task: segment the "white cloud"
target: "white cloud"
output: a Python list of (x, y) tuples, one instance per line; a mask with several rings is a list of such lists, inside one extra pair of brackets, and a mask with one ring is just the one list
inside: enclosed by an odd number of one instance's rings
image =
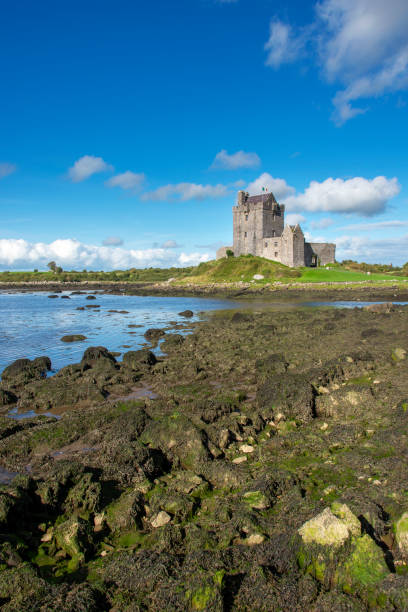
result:
[(123, 245), (123, 241), (120, 237), (116, 236), (110, 236), (103, 240), (102, 244), (105, 246), (119, 246)]
[(158, 248), (150, 249), (124, 249), (119, 247), (90, 245), (84, 244), (74, 239), (59, 239), (49, 243), (31, 243), (21, 239), (0, 239), (0, 269), (30, 269), (34, 268), (44, 269), (49, 261), (53, 260), (65, 269), (89, 269), (100, 270), (123, 269), (146, 267), (161, 267), (194, 265), (211, 259), (210, 253), (185, 253), (177, 254), (171, 249)]
[(327, 218), (323, 218), (318, 221), (312, 221), (311, 224), (311, 228), (314, 229), (325, 229), (334, 224), (334, 220), (328, 217)]
[(368, 223), (361, 223), (351, 224), (337, 228), (340, 230), (367, 231), (386, 230), (404, 227), (408, 227), (408, 221), (394, 220), (388, 221), (383, 221)]
[(120, 187), (126, 190), (131, 189), (135, 189), (141, 186), (145, 179), (144, 173), (136, 173), (129, 171), (125, 171), (125, 172), (114, 176), (109, 179), (104, 184), (109, 187)]
[(0, 165), (0, 179), (1, 179), (9, 175), (10, 175), (16, 171), (17, 167), (16, 165), (8, 162), (1, 162)]
[(102, 158), (89, 155), (85, 155), (77, 160), (74, 164), (68, 171), (68, 176), (72, 182), (80, 182), (88, 178), (94, 174), (113, 170), (113, 167), (105, 162)]
[(306, 222), (306, 217), (298, 213), (290, 213), (285, 216), (285, 223), (289, 225), (293, 225), (300, 224)]
[(260, 165), (261, 161), (258, 155), (253, 152), (245, 152), (241, 150), (230, 155), (224, 148), (216, 155), (210, 169), (220, 169), (235, 170), (239, 168), (254, 167)]
[(262, 193), (262, 188), (267, 188), (269, 192), (273, 192), (273, 193), (278, 200), (286, 197), (295, 193), (295, 189), (286, 183), (284, 179), (272, 177), (269, 173), (262, 173), (257, 179), (250, 183), (247, 187), (247, 191), (252, 195), (256, 195)]
[(352, 214), (359, 214), (365, 216), (371, 216), (384, 211), (389, 200), (397, 195), (401, 191), (397, 178), (388, 179), (382, 175), (371, 180), (359, 177), (346, 180), (329, 178), (322, 182), (312, 181), (307, 189), (302, 193), (287, 197), (286, 203), (290, 211), (329, 212)]
[(161, 248), (167, 249), (171, 248), (180, 248), (181, 246), (174, 240), (166, 240), (161, 246)]
[(355, 236), (339, 236), (334, 241), (336, 244), (336, 260), (350, 259), (372, 263), (392, 263), (396, 265), (400, 265), (408, 261), (408, 235), (404, 235), (396, 238), (390, 238), (377, 240), (373, 240), (367, 237)]
[(306, 42), (305, 38), (309, 32), (309, 43), (315, 46), (315, 50), (326, 80), (331, 83), (341, 83), (342, 87), (333, 98), (334, 109), (333, 118), (339, 125), (368, 109), (354, 106), (353, 102), (380, 96), (386, 93), (400, 91), (408, 88), (408, 19), (407, 0), (323, 0), (315, 3), (316, 20), (298, 36), (289, 25), (278, 21), (272, 21), (270, 37), (265, 47), (268, 52), (266, 63), (277, 69), (281, 64), (295, 61)]
[(182, 201), (195, 200), (203, 200), (209, 198), (213, 199), (223, 197), (227, 195), (228, 191), (227, 187), (221, 184), (215, 185), (204, 185), (192, 183), (181, 183), (177, 184), (170, 184), (160, 187), (153, 191), (144, 193), (141, 197), (142, 200), (163, 201), (177, 199)]
[(269, 38), (264, 47), (267, 52), (267, 58), (265, 63), (273, 68), (278, 69), (282, 64), (294, 62), (299, 56), (304, 45), (304, 39), (302, 35), (296, 36), (290, 24), (286, 24), (279, 20), (272, 20), (270, 24), (270, 29)]

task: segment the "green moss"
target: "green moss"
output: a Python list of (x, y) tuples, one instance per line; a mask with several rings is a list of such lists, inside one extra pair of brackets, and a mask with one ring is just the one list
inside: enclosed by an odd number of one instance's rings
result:
[(208, 586), (205, 586), (200, 588), (191, 595), (191, 605), (193, 610), (205, 610), (209, 604), (213, 596), (214, 591), (212, 587)]
[(349, 385), (370, 386), (371, 386), (372, 382), (372, 378), (364, 375), (362, 376), (347, 380), (345, 384)]
[(382, 581), (386, 577), (389, 572), (382, 551), (367, 534), (356, 539), (354, 549), (349, 558), (339, 570), (339, 582), (342, 586), (344, 591), (350, 593), (358, 591), (359, 592), (372, 589)]
[(225, 570), (219, 570), (214, 574), (213, 579), (214, 583), (220, 587), (222, 586), (223, 581), (225, 574)]
[(151, 538), (149, 534), (144, 534), (141, 532), (136, 530), (132, 530), (122, 534), (117, 538), (116, 542), (120, 547), (129, 548), (148, 548), (151, 544)]

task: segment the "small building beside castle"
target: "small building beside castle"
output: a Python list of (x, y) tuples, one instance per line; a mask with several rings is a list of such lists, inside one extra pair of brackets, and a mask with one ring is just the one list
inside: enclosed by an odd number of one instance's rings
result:
[(281, 263), (290, 267), (313, 267), (335, 262), (335, 243), (312, 243), (306, 242), (303, 232), (299, 224), (286, 226), (284, 222), (285, 204), (278, 204), (272, 192), (253, 196), (243, 191), (239, 191), (237, 205), (233, 207), (233, 246), (220, 248), (217, 252), (217, 259), (225, 257), (228, 250), (232, 250), (235, 256), (250, 254), (260, 256)]

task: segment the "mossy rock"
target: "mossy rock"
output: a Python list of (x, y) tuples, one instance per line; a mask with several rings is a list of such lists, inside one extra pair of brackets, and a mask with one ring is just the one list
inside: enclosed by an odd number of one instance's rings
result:
[(56, 526), (54, 530), (54, 535), (56, 548), (65, 552), (73, 561), (75, 565), (81, 564), (85, 559), (86, 552), (90, 549), (92, 544), (91, 539), (91, 528), (89, 522), (79, 517), (73, 517)]
[(384, 559), (384, 554), (381, 548), (374, 543), (373, 539), (366, 534), (356, 539), (352, 550), (346, 561), (338, 568), (335, 577), (335, 582), (346, 592), (351, 594), (356, 593), (367, 601), (380, 595), (378, 588), (381, 583), (390, 572)]
[(144, 514), (144, 500), (142, 494), (138, 491), (131, 490), (125, 492), (116, 500), (109, 505), (106, 509), (106, 523), (113, 532), (123, 531), (142, 526), (142, 518)]

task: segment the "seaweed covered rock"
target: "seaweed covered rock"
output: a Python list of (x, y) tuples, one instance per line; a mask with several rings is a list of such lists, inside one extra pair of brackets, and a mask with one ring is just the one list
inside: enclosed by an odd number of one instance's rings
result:
[(110, 530), (114, 532), (126, 531), (136, 527), (142, 527), (142, 518), (145, 513), (143, 496), (140, 491), (134, 490), (126, 491), (117, 499), (110, 504), (106, 509), (106, 522)]
[(169, 351), (175, 350), (181, 347), (185, 340), (184, 336), (180, 334), (168, 334), (165, 339), (161, 345), (161, 350), (166, 353), (171, 352)]
[(74, 569), (84, 562), (86, 553), (92, 546), (91, 532), (89, 522), (79, 517), (72, 517), (56, 526), (53, 533), (55, 541), (56, 548), (61, 550), (71, 558), (70, 570)]
[(33, 360), (25, 359), (19, 359), (14, 362), (3, 370), (2, 375), (2, 381), (9, 386), (16, 387), (23, 385), (33, 380), (40, 380), (46, 376), (47, 372), (51, 370), (51, 360), (45, 356)]
[(123, 356), (123, 365), (124, 365), (132, 370), (136, 370), (137, 371), (143, 368), (152, 366), (156, 364), (157, 360), (153, 352), (147, 349), (142, 349), (135, 351), (130, 351), (126, 352)]
[(198, 427), (189, 419), (180, 413), (176, 413), (167, 417), (163, 417), (160, 421), (153, 421), (148, 424), (142, 436), (142, 441), (151, 445), (157, 445), (165, 454), (172, 463), (176, 459), (184, 468), (193, 470), (203, 462), (208, 461), (211, 457), (208, 448), (206, 431)]
[(165, 333), (162, 329), (156, 328), (148, 328), (144, 334), (144, 336), (147, 340), (153, 344), (158, 342), (159, 339), (165, 335)]
[(86, 349), (83, 355), (81, 362), (82, 366), (94, 367), (100, 360), (105, 360), (112, 363), (116, 363), (115, 357), (106, 348), (101, 346), (95, 347), (90, 347)]
[(271, 416), (278, 412), (283, 412), (286, 417), (302, 422), (308, 422), (314, 417), (315, 392), (308, 375), (288, 372), (273, 376), (259, 385), (256, 396), (259, 407), (267, 414)]

